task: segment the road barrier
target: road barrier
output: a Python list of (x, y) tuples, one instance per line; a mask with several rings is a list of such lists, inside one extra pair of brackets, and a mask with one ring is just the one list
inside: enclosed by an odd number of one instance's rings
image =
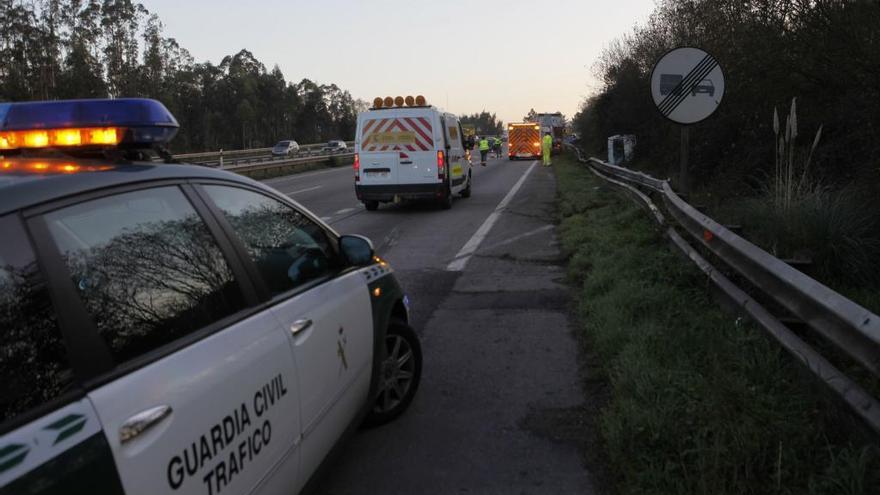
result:
[[(570, 147), (595, 175), (629, 192), (635, 200), (650, 211), (671, 242), (699, 267), (720, 290), (749, 317), (761, 326), (829, 388), (876, 433), (880, 433), (880, 402), (783, 323), (790, 316), (819, 334), (854, 361), (876, 377), (880, 375), (880, 316), (857, 304), (748, 241), (699, 211), (674, 192), (667, 180), (661, 180), (640, 172), (609, 164), (595, 158), (586, 158), (578, 148)], [(679, 234), (679, 228), (688, 233), (698, 246), (707, 250), (746, 280), (760, 293), (761, 299), (786, 310), (788, 315), (775, 315), (716, 268)], [(667, 216), (652, 202), (651, 194), (661, 197)]]
[(224, 167), (224, 170), (255, 178), (265, 178), (293, 173), (305, 167), (313, 165), (346, 165), (351, 163), (354, 157), (354, 153), (351, 152), (347, 153), (340, 153), (329, 155), (284, 159), (273, 161), (241, 164), (232, 166)]
[(337, 150), (328, 152), (322, 150), (326, 143), (300, 145), (299, 150), (286, 156), (275, 156), (271, 155), (272, 148), (258, 148), (239, 150), (222, 150), (216, 151), (173, 155), (174, 159), (181, 162), (226, 168), (237, 165), (263, 162), (282, 161), (299, 158), (344, 155), (351, 152), (354, 145), (354, 140), (345, 143), (349, 149), (341, 151)]

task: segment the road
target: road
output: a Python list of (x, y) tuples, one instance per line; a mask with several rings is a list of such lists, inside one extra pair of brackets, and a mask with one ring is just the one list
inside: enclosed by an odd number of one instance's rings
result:
[(353, 435), (314, 482), (311, 492), (323, 495), (362, 494), (531, 493), (594, 493), (592, 479), (585, 467), (581, 418), (583, 397), (576, 340), (572, 337), (567, 288), (561, 284), (563, 273), (554, 225), (555, 179), (551, 170), (535, 162), (494, 159), (484, 168), (475, 166), (472, 198), (456, 198), (451, 210), (442, 210), (432, 205), (384, 205), (376, 212), (366, 212), (354, 197), (352, 171), (347, 166), (266, 181), (326, 220), (340, 233), (357, 233), (371, 237), (378, 253), (391, 263), (411, 300), (413, 325), (422, 337), (424, 360), (421, 388), (409, 410), (393, 423)]

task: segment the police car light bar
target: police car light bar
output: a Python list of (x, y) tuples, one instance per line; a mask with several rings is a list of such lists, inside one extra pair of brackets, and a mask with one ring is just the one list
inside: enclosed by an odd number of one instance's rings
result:
[(144, 145), (167, 143), (176, 133), (179, 127), (175, 118), (160, 102), (149, 99), (127, 98), (121, 99), (68, 100), (0, 104), (0, 150), (31, 148), (99, 146), (116, 146), (121, 144)]

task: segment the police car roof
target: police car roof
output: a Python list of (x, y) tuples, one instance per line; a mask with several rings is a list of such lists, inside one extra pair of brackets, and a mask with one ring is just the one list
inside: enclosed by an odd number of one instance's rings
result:
[(216, 179), (266, 187), (257, 182), (230, 172), (192, 165), (145, 162), (115, 162), (103, 160), (90, 160), (19, 158), (0, 158), (0, 215), (48, 202), (68, 196), (80, 194), (104, 188), (149, 181), (168, 179)]

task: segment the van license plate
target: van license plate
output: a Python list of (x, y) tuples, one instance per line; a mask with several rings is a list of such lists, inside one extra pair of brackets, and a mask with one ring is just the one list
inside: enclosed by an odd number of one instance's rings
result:
[(372, 171), (367, 171), (367, 176), (371, 177), (386, 178), (389, 176), (389, 172), (381, 171), (374, 172)]

